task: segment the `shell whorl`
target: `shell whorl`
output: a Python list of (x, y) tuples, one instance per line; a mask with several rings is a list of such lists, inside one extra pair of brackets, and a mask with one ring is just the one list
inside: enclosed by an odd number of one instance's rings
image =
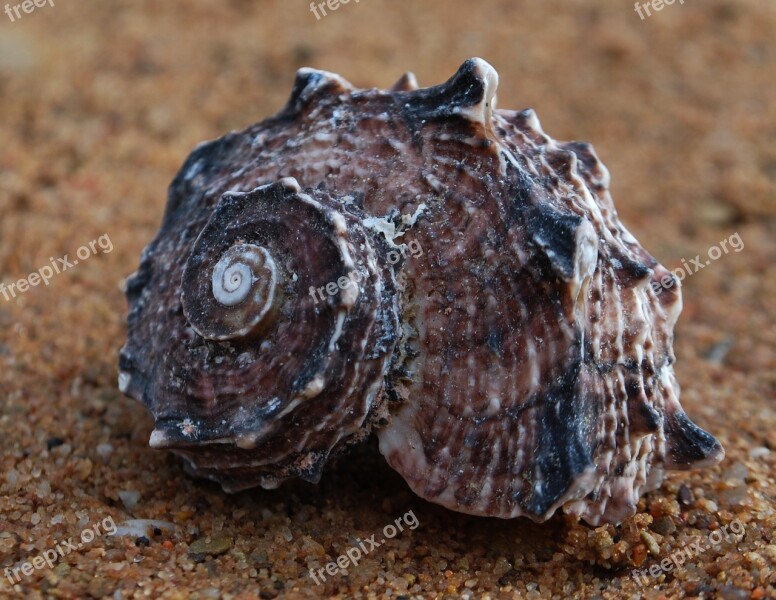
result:
[[(244, 337), (260, 332), (272, 323), (280, 304), (280, 272), (269, 252), (265, 247), (247, 243), (237, 243), (222, 254), (212, 268), (201, 268), (208, 262), (207, 258), (197, 256), (197, 260), (189, 262), (183, 276), (183, 291), (182, 298), (184, 313), (195, 331), (204, 338), (211, 340), (225, 340)], [(207, 240), (200, 238), (195, 247), (196, 255), (207, 251)], [(210, 294), (205, 290), (209, 273), (213, 273), (210, 277)]]
[[(250, 244), (241, 244), (231, 248), (220, 259), (213, 270), (212, 283), (213, 295), (217, 302), (225, 306), (233, 306), (242, 302), (247, 298), (256, 282), (267, 282), (262, 286), (262, 290), (271, 293), (259, 295), (258, 300), (269, 300), (276, 285), (277, 271), (271, 256), (264, 248)], [(265, 278), (256, 275), (258, 271), (265, 271)]]
[[(243, 193), (224, 193), (188, 254), (181, 281), (182, 315), (198, 336), (183, 339), (166, 369), (173, 371), (179, 359), (195, 374), (181, 394), (164, 400), (150, 444), (171, 449), (188, 458), (190, 470), (198, 475), (217, 478), (231, 491), (258, 484), (271, 488), (290, 475), (316, 482), (331, 451), (364, 436), (371, 426), (366, 417), (383, 402), (383, 384), (399, 333), (398, 303), (394, 273), (387, 256), (389, 249), (383, 237), (364, 226), (359, 208), (322, 190), (302, 190), (293, 177)], [(251, 462), (250, 476), (245, 475), (244, 461)]]

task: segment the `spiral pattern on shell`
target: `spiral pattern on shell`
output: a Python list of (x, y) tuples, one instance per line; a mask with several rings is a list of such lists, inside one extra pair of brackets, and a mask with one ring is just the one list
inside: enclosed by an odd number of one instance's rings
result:
[(239, 243), (227, 249), (212, 266), (213, 254), (209, 247), (212, 231), (205, 229), (195, 245), (194, 253), (187, 263), (182, 282), (182, 299), (184, 312), (193, 329), (204, 338), (212, 340), (226, 340), (262, 333), (276, 317), (281, 301), (279, 270), (266, 248), (253, 244)]
[[(199, 475), (216, 477), (231, 490), (258, 484), (270, 487), (292, 475), (316, 482), (331, 451), (359, 438), (367, 419), (383, 401), (383, 385), (399, 330), (395, 279), (384, 257), (389, 250), (384, 239), (363, 226), (359, 209), (318, 190), (302, 191), (294, 179), (286, 179), (247, 193), (225, 193), (192, 247), (182, 273), (181, 292), (182, 313), (197, 335), (183, 339), (188, 384), (174, 397), (166, 398), (150, 441), (153, 447), (172, 447), (189, 459), (190, 469)], [(332, 294), (310, 295), (310, 289), (324, 288), (344, 277), (352, 283)], [(161, 357), (162, 367), (175, 371), (177, 366), (166, 361), (181, 354), (175, 350)], [(233, 452), (234, 472), (223, 459)], [(326, 406), (326, 418), (320, 418), (320, 405)], [(204, 446), (204, 451), (191, 451), (187, 446)], [(251, 464), (250, 477), (246, 476), (245, 459)]]
[[(253, 274), (267, 263), (272, 276), (275, 271), (273, 261), (264, 248), (249, 244), (241, 244), (228, 250), (213, 268), (212, 285), (213, 295), (217, 302), (225, 306), (233, 306), (240, 303), (247, 298), (254, 283), (260, 279)], [(275, 282), (271, 281), (271, 287), (274, 287)]]

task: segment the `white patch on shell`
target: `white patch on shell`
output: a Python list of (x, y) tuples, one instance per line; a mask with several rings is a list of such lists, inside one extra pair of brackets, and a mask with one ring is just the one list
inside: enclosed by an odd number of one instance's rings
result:
[(378, 233), (382, 233), (388, 242), (395, 246), (392, 241), (396, 236), (396, 226), (392, 221), (385, 217), (367, 217), (362, 222), (364, 226)]
[(340, 309), (337, 315), (337, 320), (334, 332), (329, 342), (328, 349), (330, 353), (334, 351), (338, 340), (342, 333), (344, 324), (347, 316), (347, 311), (344, 309)]
[(471, 59), (475, 64), (475, 71), (478, 78), (483, 82), (484, 88), (483, 98), (480, 102), (474, 105), (465, 107), (456, 107), (454, 112), (471, 121), (480, 123), (489, 131), (492, 127), (491, 116), (496, 104), (496, 96), (499, 80), (498, 74), (494, 68), (488, 63), (482, 59), (478, 58)]
[(149, 440), (149, 446), (152, 448), (167, 448), (170, 444), (170, 439), (164, 431), (156, 429), (154, 429), (151, 434)]
[(277, 183), (287, 189), (293, 192), (298, 193), (301, 191), (301, 187), (296, 178), (292, 177), (285, 177), (280, 179)]
[(178, 426), (182, 434), (187, 437), (196, 437), (199, 432), (198, 427), (191, 419), (187, 418), (178, 424)]
[(235, 306), (247, 298), (256, 279), (253, 275), (251, 268), (248, 264), (239, 262), (235, 263), (231, 256), (223, 256), (215, 266), (212, 277), (212, 291), (217, 302), (224, 306)]
[(395, 240), (405, 234), (408, 229), (412, 228), (423, 213), (428, 210), (428, 206), (424, 203), (420, 203), (412, 214), (402, 214), (400, 217), (401, 225), (397, 228), (394, 222), (386, 216), (382, 217), (369, 217), (362, 220), (362, 225), (383, 236), (391, 248), (399, 249), (400, 245), (396, 244)]
[(306, 77), (316, 74), (320, 77), (312, 79), (311, 83), (308, 83), (300, 95), (300, 100), (304, 101), (317, 90), (334, 82), (344, 91), (354, 91), (352, 84), (339, 75), (331, 72), (304, 67), (297, 70), (297, 78)]
[(323, 390), (325, 386), (325, 382), (324, 378), (320, 375), (316, 375), (313, 379), (309, 381), (303, 391), (303, 395), (306, 399), (310, 399), (315, 397), (319, 395)]
[(202, 169), (203, 164), (203, 160), (197, 160), (191, 165), (184, 175), (184, 179), (189, 180), (193, 179)]
[(126, 393), (129, 388), (131, 381), (131, 377), (128, 373), (124, 372), (119, 372), (118, 385), (119, 389), (122, 393)]

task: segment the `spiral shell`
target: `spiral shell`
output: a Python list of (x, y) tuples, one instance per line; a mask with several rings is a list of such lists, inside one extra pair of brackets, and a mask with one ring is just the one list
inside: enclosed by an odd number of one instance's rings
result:
[[(182, 282), (182, 301), (185, 315), (194, 330), (205, 339), (222, 340), (245, 337), (253, 333), (259, 333), (272, 323), (280, 305), (279, 290), (279, 271), (268, 249), (254, 244), (239, 243), (227, 249), (220, 257), (214, 266), (207, 264), (210, 234), (207, 238), (198, 240), (194, 253), (187, 263)], [(207, 288), (207, 278), (202, 275), (211, 272), (209, 294)]]
[(554, 141), (542, 131), (534, 112), (496, 109), (497, 73), (481, 59), (470, 59), (446, 84), (420, 90), (410, 74), (389, 90), (357, 90), (338, 75), (307, 69), (299, 71), (289, 102), (280, 115), (196, 148), (172, 183), (164, 224), (126, 287), (130, 306), (128, 340), (120, 355), (120, 389), (147, 404), (157, 421), (150, 445), (183, 454), (192, 473), (217, 480), (229, 491), (260, 485), (272, 488), (291, 476), (317, 482), (328, 459), (375, 431), (384, 457), (418, 495), (460, 512), (509, 518), (523, 515), (542, 522), (561, 507), (593, 524), (619, 521), (634, 512), (640, 494), (660, 484), (665, 469), (685, 469), (717, 463), (725, 454), (716, 439), (693, 424), (681, 408), (672, 347), (673, 329), (681, 309), (680, 283), (621, 225), (609, 194), (609, 174), (588, 143)]
[[(150, 440), (153, 447), (173, 448), (188, 459), (193, 473), (216, 478), (232, 491), (258, 484), (271, 488), (290, 475), (316, 482), (330, 453), (358, 437), (368, 417), (382, 404), (384, 380), (399, 332), (396, 284), (391, 267), (380, 267), (390, 249), (376, 234), (362, 225), (358, 210), (319, 190), (302, 190), (294, 179), (285, 179), (247, 193), (224, 193), (191, 249), (182, 271), (180, 299), (182, 307), (180, 335), (157, 338), (155, 343), (161, 346), (157, 385), (165, 385), (169, 393), (156, 408), (157, 425)], [(344, 276), (354, 284), (320, 299), (308, 293)], [(174, 386), (163, 378), (178, 374)]]

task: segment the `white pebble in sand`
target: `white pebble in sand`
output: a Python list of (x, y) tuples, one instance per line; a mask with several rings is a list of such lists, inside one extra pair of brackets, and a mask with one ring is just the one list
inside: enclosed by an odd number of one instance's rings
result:
[(126, 509), (131, 511), (135, 509), (139, 500), (141, 495), (140, 492), (133, 490), (123, 490), (118, 493), (119, 496)]

